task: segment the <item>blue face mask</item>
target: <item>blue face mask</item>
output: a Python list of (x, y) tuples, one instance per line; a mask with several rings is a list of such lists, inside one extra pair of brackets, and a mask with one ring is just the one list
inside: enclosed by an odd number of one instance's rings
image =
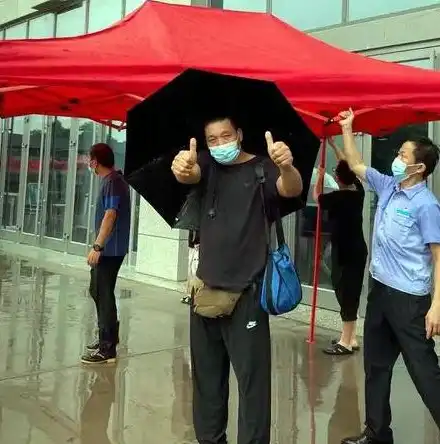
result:
[(240, 150), (238, 146), (238, 140), (212, 148), (209, 148), (211, 156), (219, 163), (225, 165), (233, 163), (237, 159), (240, 154)]
[(422, 164), (414, 164), (408, 165), (404, 162), (403, 162), (399, 157), (395, 158), (392, 164), (392, 172), (394, 177), (399, 184), (414, 174), (417, 174), (417, 170), (412, 173), (408, 174), (407, 170), (409, 166), (410, 167), (415, 167), (424, 165)]
[(396, 157), (393, 162), (392, 165), (392, 172), (394, 177), (398, 183), (400, 183), (407, 178), (407, 172), (406, 174), (407, 165), (406, 163), (402, 161), (399, 157)]

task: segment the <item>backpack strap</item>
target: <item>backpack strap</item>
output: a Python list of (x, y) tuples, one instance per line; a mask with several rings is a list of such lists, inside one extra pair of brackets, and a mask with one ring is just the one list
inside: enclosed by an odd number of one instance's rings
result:
[(208, 210), (208, 214), (210, 218), (214, 218), (216, 215), (216, 193), (217, 189), (216, 172), (216, 166), (214, 162), (209, 162), (209, 168), (207, 181), (206, 194), (206, 198), (210, 200), (210, 202)]
[[(261, 162), (255, 166), (255, 170), (257, 178), (259, 184), (260, 194), (262, 202), (265, 223), (266, 239), (268, 247), (271, 248), (272, 241), (271, 240), (271, 230), (269, 224), (268, 209), (264, 191), (264, 185), (266, 182), (266, 178), (263, 163)], [(278, 207), (274, 210), (275, 220), (274, 219), (275, 224), (278, 247), (279, 247), (285, 244), (285, 239), (283, 227)]]

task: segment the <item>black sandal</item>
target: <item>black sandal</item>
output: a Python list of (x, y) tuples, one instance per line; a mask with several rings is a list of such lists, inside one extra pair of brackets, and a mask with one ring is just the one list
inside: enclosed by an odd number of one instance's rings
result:
[(181, 303), (185, 304), (190, 305), (191, 301), (191, 297), (189, 296), (185, 296), (181, 298)]
[(323, 350), (323, 354), (324, 353), (328, 355), (341, 356), (351, 355), (353, 354), (353, 350), (351, 350), (338, 343), (334, 344), (333, 344), (329, 347)]
[[(358, 345), (356, 346), (352, 346), (352, 348), (353, 352), (358, 351), (360, 350), (360, 346)], [(332, 345), (334, 345), (338, 344), (339, 341), (335, 339), (334, 338), (331, 342)]]

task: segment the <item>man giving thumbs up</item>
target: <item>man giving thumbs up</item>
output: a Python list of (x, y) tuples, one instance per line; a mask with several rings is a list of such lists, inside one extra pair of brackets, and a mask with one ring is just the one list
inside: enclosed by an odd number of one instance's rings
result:
[(197, 163), (197, 142), (195, 138), (190, 138), (189, 149), (180, 151), (175, 158), (172, 164), (172, 170), (177, 180), (181, 183), (187, 184), (191, 184), (198, 183), (200, 179), (200, 173), (201, 173), (199, 165)]
[[(191, 139), (188, 150), (180, 152), (173, 161), (172, 170), (178, 182), (185, 184), (198, 184), (202, 191), (198, 277), (203, 284), (203, 295), (210, 291), (214, 296), (220, 293), (227, 294), (236, 305), (228, 308), (227, 314), (214, 318), (202, 316), (196, 308), (202, 297), (200, 292), (195, 294), (190, 319), (190, 340), (193, 376), (194, 427), (199, 444), (225, 444), (228, 413), (229, 371), (231, 362), (236, 374), (239, 387), (240, 408), (237, 444), (270, 444), (271, 382), (270, 336), (268, 316), (257, 303), (258, 291), (267, 257), (267, 244), (265, 232), (265, 216), (257, 176), (257, 166), (262, 165), (265, 175), (264, 198), (269, 215), (278, 203), (278, 197), (295, 198), (302, 193), (302, 182), (300, 174), (294, 166), (291, 151), (284, 142), (274, 142), (271, 133), (266, 134), (268, 156), (255, 156), (242, 150), (244, 136), (242, 131), (230, 117), (225, 116), (209, 121), (205, 126), (205, 135), (208, 151), (197, 152), (196, 139)], [(218, 299), (212, 297), (211, 305)]]

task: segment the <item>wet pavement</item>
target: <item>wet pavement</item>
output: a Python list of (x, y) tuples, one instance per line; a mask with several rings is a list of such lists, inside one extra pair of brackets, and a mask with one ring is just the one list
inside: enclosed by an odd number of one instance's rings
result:
[[(21, 260), (0, 255), (0, 444), (182, 444), (194, 442), (191, 414), (191, 385), (188, 346), (188, 324), (187, 307), (179, 303), (180, 295), (171, 291), (134, 283), (124, 283), (117, 291), (121, 325), (120, 358), (116, 366), (85, 368), (77, 363), (86, 343), (94, 338), (94, 308), (87, 294), (87, 277), (83, 272), (59, 275)], [(306, 344), (307, 326), (284, 319), (272, 319), (273, 349), (273, 389), (272, 444), (339, 444), (342, 437), (357, 433), (362, 429), (363, 409), (363, 375), (361, 354), (346, 358), (330, 358), (319, 351), (336, 333), (318, 328), (317, 342), (313, 347)], [(440, 435), (411, 382), (400, 359), (394, 374), (392, 404), (396, 444), (440, 444)], [(229, 437), (231, 444), (236, 443), (237, 401), (235, 380), (232, 376)]]

